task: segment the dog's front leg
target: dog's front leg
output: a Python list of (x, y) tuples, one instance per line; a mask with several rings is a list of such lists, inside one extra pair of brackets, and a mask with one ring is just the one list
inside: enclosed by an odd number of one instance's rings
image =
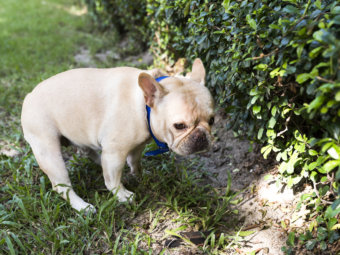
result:
[(103, 171), (104, 178), (106, 187), (115, 194), (116, 194), (120, 202), (124, 202), (129, 200), (133, 198), (133, 193), (129, 191), (125, 188), (121, 182), (121, 177), (127, 155), (123, 153), (110, 150), (103, 150), (102, 153), (101, 160)]

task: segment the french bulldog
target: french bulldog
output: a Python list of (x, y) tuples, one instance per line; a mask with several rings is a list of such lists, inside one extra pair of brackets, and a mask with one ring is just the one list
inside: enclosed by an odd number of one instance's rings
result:
[[(21, 121), (25, 139), (30, 145), (40, 167), (49, 178), (54, 189), (70, 202), (71, 206), (78, 211), (95, 211), (94, 207), (78, 196), (73, 189), (61, 152), (62, 141), (66, 140), (77, 146), (88, 149), (92, 158), (102, 166), (105, 183), (107, 189), (117, 195), (118, 199), (123, 202), (132, 198), (133, 193), (127, 190), (121, 182), (122, 171), (126, 160), (133, 174), (139, 174), (141, 156), (145, 145), (151, 140), (150, 131), (160, 141), (166, 144), (174, 152), (181, 155), (187, 155), (207, 149), (210, 145), (211, 137), (210, 132), (214, 116), (212, 96), (204, 85), (205, 81), (205, 70), (201, 60), (197, 58), (193, 64), (191, 73), (184, 77), (167, 76), (158, 82), (154, 79), (161, 75), (161, 71), (157, 69), (147, 71), (129, 67), (121, 67), (104, 69), (88, 68), (73, 69), (56, 75), (40, 83), (25, 97), (22, 109)], [(150, 108), (150, 121), (148, 125), (146, 105)]]

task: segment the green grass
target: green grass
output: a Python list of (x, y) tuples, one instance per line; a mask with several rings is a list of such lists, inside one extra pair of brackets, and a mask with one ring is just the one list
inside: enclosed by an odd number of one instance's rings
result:
[[(117, 48), (114, 44), (117, 40), (114, 33), (103, 34), (91, 32), (87, 15), (78, 16), (73, 13), (82, 8), (76, 1), (60, 0), (32, 0), (26, 1), (0, 0), (0, 146), (19, 151), (15, 157), (0, 155), (0, 254), (155, 254), (169, 254), (169, 250), (163, 247), (164, 240), (172, 234), (180, 235), (180, 231), (212, 230), (203, 246), (198, 247), (188, 242), (183, 246), (191, 251), (218, 254), (228, 251), (238, 237), (233, 236), (233, 226), (229, 224), (227, 219), (232, 214), (230, 205), (235, 196), (230, 191), (230, 183), (226, 189), (218, 190), (199, 184), (204, 170), (191, 171), (190, 162), (181, 163), (171, 154), (143, 161), (143, 174), (139, 181), (126, 173), (123, 181), (129, 189), (136, 193), (136, 199), (130, 204), (119, 203), (114, 195), (106, 190), (100, 168), (89, 160), (67, 150), (74, 157), (68, 162), (71, 178), (76, 192), (83, 198), (97, 207), (97, 215), (87, 215), (76, 213), (57, 193), (51, 191), (51, 185), (48, 179), (39, 168), (29, 147), (23, 139), (20, 124), (21, 103), (25, 95), (40, 81), (59, 72), (76, 67), (73, 56), (82, 47), (89, 48), (94, 53), (102, 49)], [(122, 64), (113, 61), (112, 66)]]
[[(118, 202), (115, 196), (111, 195), (105, 188), (99, 167), (95, 165), (86, 159), (76, 158), (72, 160), (70, 170), (75, 189), (82, 197), (96, 206), (98, 214), (85, 216), (77, 213), (57, 194), (50, 189), (50, 182), (41, 172), (36, 164), (31, 153), (15, 158), (0, 157), (0, 166), (2, 170), (0, 209), (0, 253), (23, 254), (39, 253), (44, 254), (72, 254), (88, 252), (92, 254), (112, 253), (119, 254), (146, 254), (153, 254), (152, 246), (155, 241), (163, 243), (168, 233), (192, 230), (214, 230), (209, 239), (214, 237), (215, 232), (222, 232), (226, 228), (225, 224), (226, 216), (230, 214), (229, 203), (233, 196), (229, 193), (222, 195), (207, 186), (197, 185), (199, 178), (188, 174), (185, 166), (176, 164), (173, 156), (164, 156), (144, 163), (144, 169), (148, 169), (137, 182), (131, 178), (124, 178), (128, 188), (136, 193), (136, 200), (130, 204), (123, 204)], [(213, 245), (207, 241), (206, 245), (200, 248), (192, 246), (193, 250), (217, 251), (230, 243), (232, 238), (224, 234)], [(152, 232), (160, 226), (165, 227), (159, 240), (154, 240)]]

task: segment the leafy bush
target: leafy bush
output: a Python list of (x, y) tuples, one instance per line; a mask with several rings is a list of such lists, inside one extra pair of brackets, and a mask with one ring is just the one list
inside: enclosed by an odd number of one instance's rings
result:
[(151, 46), (157, 57), (173, 61), (178, 57), (186, 56), (189, 60), (200, 56), (207, 68), (207, 84), (220, 104), (230, 116), (230, 127), (237, 133), (263, 144), (262, 152), (265, 158), (272, 153), (280, 163), (279, 171), (283, 180), (291, 187), (296, 184), (307, 181), (313, 185), (314, 192), (300, 199), (314, 208), (317, 215), (316, 223), (310, 229), (310, 236), (300, 237), (300, 242), (307, 240), (306, 247), (311, 250), (317, 246), (321, 249), (326, 249), (325, 241), (334, 242), (340, 237), (337, 233), (340, 208), (340, 92), (340, 5), (338, 1), (324, 0), (247, 1), (219, 0), (146, 0), (146, 8), (148, 15), (148, 30), (153, 33)]
[[(246, 135), (251, 139), (265, 144), (262, 150), (265, 157), (275, 151), (277, 161), (282, 162), (279, 169), (283, 179), (290, 186), (309, 179), (314, 186), (314, 193), (301, 199), (313, 205), (318, 213), (327, 210), (310, 231), (315, 234), (314, 244), (307, 247), (312, 250), (318, 242), (322, 249), (326, 248), (324, 242), (326, 237), (332, 243), (340, 237), (335, 230), (339, 228), (338, 220), (340, 208), (339, 190), (340, 170), (340, 79), (339, 63), (340, 47), (340, 3), (332, 1), (228, 1), (187, 1), (183, 0), (169, 1), (160, 1), (148, 0), (148, 12), (152, 20), (151, 25), (157, 39), (153, 46), (159, 50), (159, 57), (163, 53), (174, 58), (184, 55), (188, 58), (201, 57), (208, 69), (208, 85), (215, 94), (221, 105), (229, 113), (231, 126), (239, 135)], [(322, 240), (318, 236), (319, 229), (326, 229), (327, 234)], [(332, 205), (328, 206), (329, 201), (334, 201)]]

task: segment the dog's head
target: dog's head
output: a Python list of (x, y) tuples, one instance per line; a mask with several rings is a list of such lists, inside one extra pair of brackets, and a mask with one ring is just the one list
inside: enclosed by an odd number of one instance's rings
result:
[(211, 94), (204, 85), (205, 75), (205, 70), (201, 59), (195, 59), (192, 69), (192, 72), (185, 77), (169, 77), (158, 83), (153, 77), (146, 73), (140, 73), (138, 81), (140, 86), (144, 93), (145, 101), (147, 105), (151, 108), (151, 128), (156, 137), (161, 141), (166, 142), (171, 150), (181, 155), (186, 155), (205, 150), (209, 148), (211, 141), (211, 126), (214, 120), (213, 101)]

